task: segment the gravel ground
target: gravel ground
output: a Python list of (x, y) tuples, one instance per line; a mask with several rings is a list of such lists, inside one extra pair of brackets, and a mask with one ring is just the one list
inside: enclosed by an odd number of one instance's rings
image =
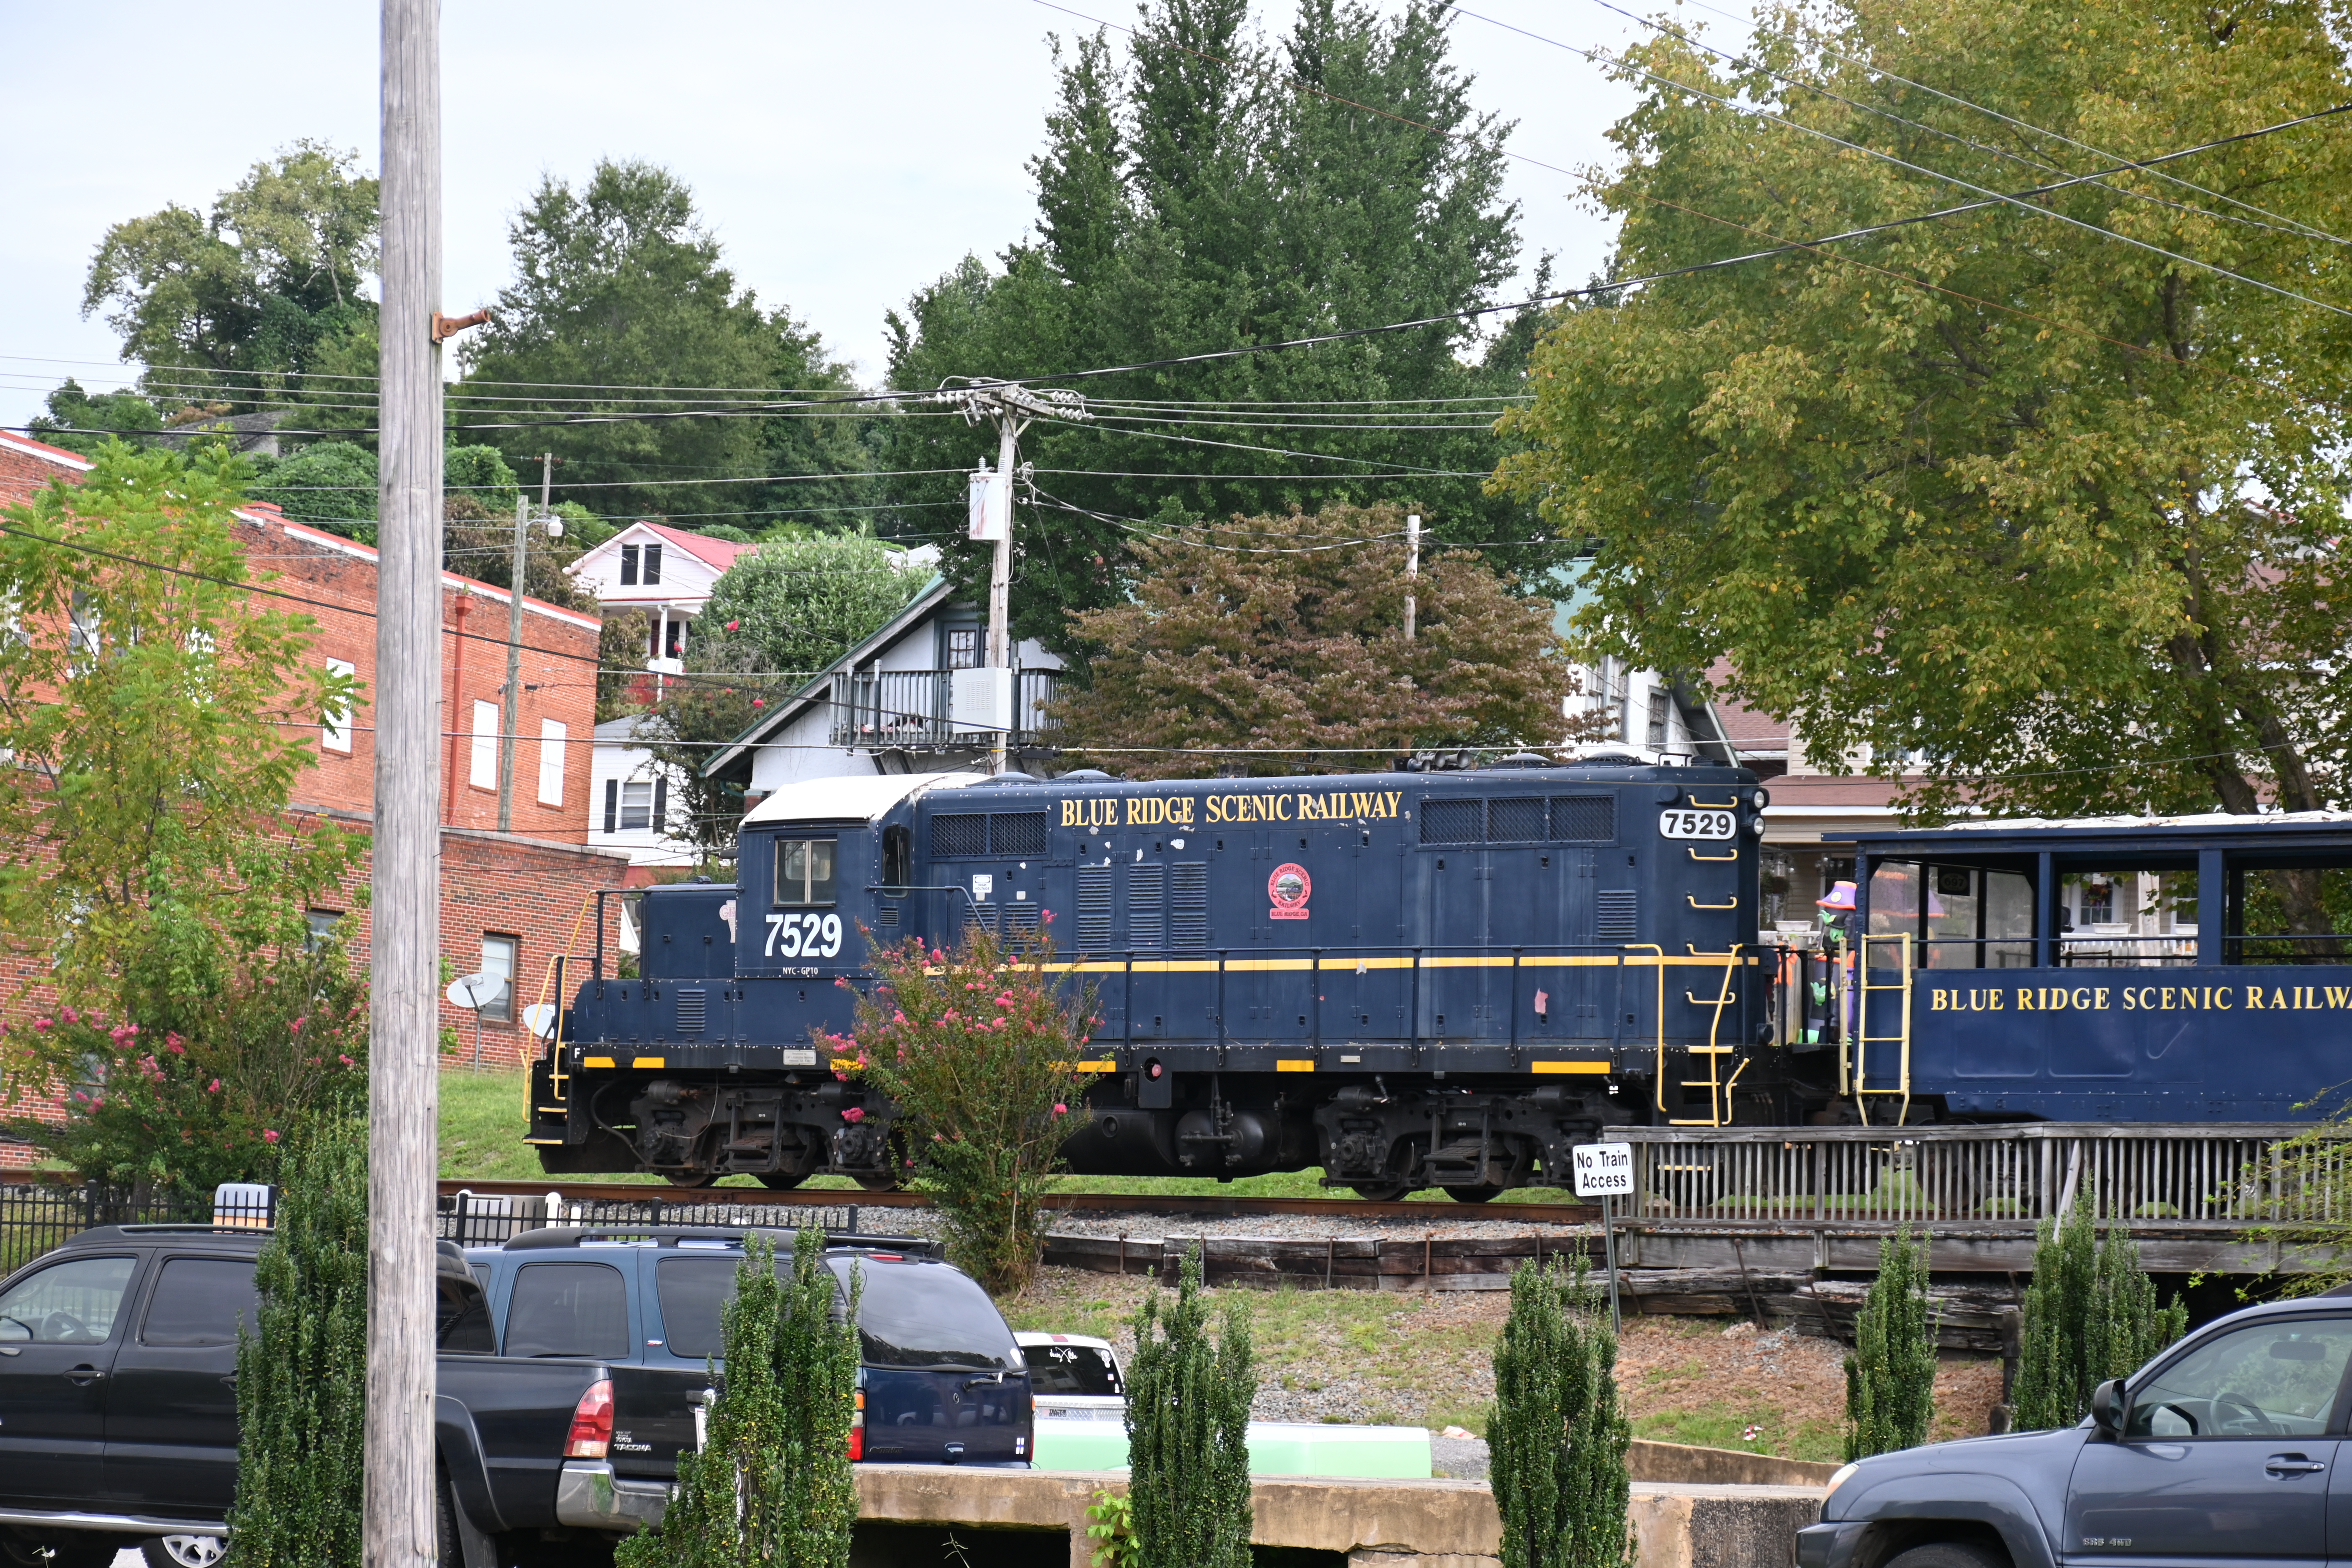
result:
[(1419, 1238), (1425, 1234), (1465, 1238), (1516, 1237), (1537, 1235), (1563, 1237), (1599, 1234), (1597, 1226), (1532, 1223), (1524, 1220), (1463, 1217), (1463, 1205), (1432, 1206), (1436, 1212), (1429, 1216), (1377, 1217), (1271, 1215), (1226, 1217), (1068, 1211), (1054, 1212), (1048, 1228), (1055, 1233), (1108, 1237), (1125, 1233), (1133, 1241), (1156, 1241), (1164, 1237), (1262, 1238)]
[[(1232, 1291), (1250, 1305), (1260, 1383), (1252, 1415), (1264, 1420), (1386, 1422), (1481, 1430), (1493, 1395), (1491, 1356), (1509, 1304), (1507, 1292)], [(1836, 1458), (1843, 1409), (1843, 1345), (1785, 1330), (1762, 1333), (1743, 1320), (1644, 1317), (1627, 1321), (1617, 1377), (1638, 1436), (1807, 1458)], [(1029, 1291), (1003, 1303), (1014, 1328), (1094, 1334), (1132, 1351), (1131, 1318), (1151, 1288), (1148, 1280), (1045, 1268)], [(1947, 1352), (1937, 1378), (1937, 1440), (1982, 1434), (2000, 1387), (2000, 1365), (1995, 1360)], [(1472, 1463), (1474, 1451), (1462, 1448), (1449, 1463)]]

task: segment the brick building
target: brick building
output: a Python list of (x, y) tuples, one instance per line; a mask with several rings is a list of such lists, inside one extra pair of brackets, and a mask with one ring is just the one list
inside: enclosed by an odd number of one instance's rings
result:
[[(593, 948), (595, 892), (621, 888), (629, 869), (625, 856), (586, 844), (600, 621), (594, 616), (525, 597), (509, 830), (499, 832), (500, 712), (510, 602), (506, 589), (444, 573), (440, 674), (443, 706), (441, 884), (442, 953), (457, 973), (503, 972), (515, 979), (509, 996), (481, 1022), (481, 1056), (487, 1064), (512, 1066), (535, 1048), (519, 1016), (549, 986), (554, 954)], [(317, 763), (295, 785), (297, 819), (324, 816), (364, 834), (372, 819), (374, 732), (364, 697), (374, 682), (376, 552), (373, 548), (286, 519), (274, 507), (255, 504), (237, 512), (240, 539), (252, 573), (281, 595), (275, 605), (309, 614), (319, 625), (310, 657), (359, 680), (363, 702), (349, 714), (321, 716)], [(89, 458), (0, 431), (0, 509), (21, 502), (52, 481), (77, 482)], [(318, 925), (348, 919), (343, 933), (363, 963), (369, 940), (362, 868), (332, 907), (313, 911)], [(476, 1016), (443, 1002), (443, 1018), (461, 1040), (460, 1061), (474, 1058)]]

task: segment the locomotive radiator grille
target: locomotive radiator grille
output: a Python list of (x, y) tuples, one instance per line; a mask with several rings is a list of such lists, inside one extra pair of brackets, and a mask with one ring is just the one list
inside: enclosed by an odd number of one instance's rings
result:
[(1081, 952), (1108, 951), (1112, 938), (1112, 885), (1109, 867), (1082, 867), (1077, 871), (1076, 945)]
[(699, 988), (681, 988), (677, 993), (676, 1014), (676, 1027), (680, 1034), (698, 1034), (704, 1031), (706, 1021), (707, 992)]
[(1550, 801), (1550, 836), (1553, 839), (1572, 842), (1610, 842), (1615, 838), (1614, 796), (1606, 795), (1553, 797)]
[(1601, 941), (1632, 941), (1639, 937), (1638, 891), (1634, 889), (1602, 889), (1595, 893), (1596, 935)]
[(1158, 864), (1138, 864), (1128, 867), (1128, 947), (1135, 949), (1158, 949), (1166, 946), (1164, 896), (1164, 868)]
[(1206, 862), (1178, 862), (1172, 868), (1172, 946), (1181, 949), (1205, 949), (1208, 925), (1207, 906), (1208, 867)]

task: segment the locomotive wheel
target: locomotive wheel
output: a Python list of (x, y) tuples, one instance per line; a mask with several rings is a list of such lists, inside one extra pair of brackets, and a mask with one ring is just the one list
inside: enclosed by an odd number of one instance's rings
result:
[(1444, 1189), (1454, 1201), (1466, 1204), (1482, 1205), (1492, 1200), (1506, 1189), (1498, 1185), (1480, 1185), (1450, 1187)]
[(1402, 1198), (1412, 1189), (1405, 1183), (1381, 1184), (1356, 1184), (1352, 1189), (1360, 1199), (1377, 1202), (1393, 1202)]
[(699, 1170), (687, 1172), (665, 1173), (666, 1179), (674, 1187), (690, 1190), (709, 1187), (717, 1180), (718, 1174), (715, 1171)]
[(758, 1173), (758, 1179), (763, 1186), (772, 1190), (789, 1190), (798, 1186), (806, 1179), (806, 1173), (777, 1172)]
[(896, 1173), (856, 1173), (853, 1178), (862, 1189), (868, 1192), (882, 1193), (899, 1190), (903, 1184), (901, 1177)]

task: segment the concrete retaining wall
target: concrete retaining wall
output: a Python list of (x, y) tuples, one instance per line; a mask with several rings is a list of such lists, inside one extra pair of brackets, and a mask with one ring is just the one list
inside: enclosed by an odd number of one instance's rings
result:
[[(1261, 1478), (1254, 1482), (1255, 1543), (1344, 1553), (1357, 1568), (1498, 1568), (1501, 1524), (1488, 1486), (1477, 1481)], [(1028, 1560), (1044, 1564), (1065, 1547), (1071, 1568), (1090, 1568), (1086, 1511), (1098, 1491), (1124, 1491), (1125, 1472), (1015, 1471), (864, 1463), (856, 1468), (862, 1522), (960, 1527), (971, 1531), (1056, 1531), (1052, 1548), (1038, 1535), (1025, 1539)], [(1636, 1568), (1784, 1568), (1792, 1562), (1794, 1531), (1819, 1517), (1822, 1487), (1636, 1480), (1631, 1511), (1638, 1544)], [(879, 1552), (862, 1552), (856, 1568), (885, 1568)]]

